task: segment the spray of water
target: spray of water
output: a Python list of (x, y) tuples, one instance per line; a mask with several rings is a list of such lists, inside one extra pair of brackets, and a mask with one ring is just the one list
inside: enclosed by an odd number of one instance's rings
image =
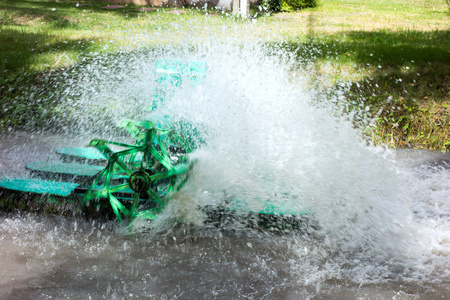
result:
[[(418, 188), (410, 188), (416, 183), (409, 170), (398, 166), (394, 152), (367, 144), (352, 123), (353, 117), (336, 115), (343, 98), (326, 99), (304, 86), (305, 78), (294, 77), (290, 71), (295, 67), (295, 61), (287, 51), (276, 47), (269, 50), (262, 41), (249, 39), (244, 43), (220, 36), (204, 38), (199, 42), (121, 53), (111, 56), (96, 56), (65, 73), (66, 85), (61, 91), (59, 109), (61, 119), (51, 121), (58, 132), (96, 134), (115, 139), (123, 135), (114, 125), (123, 118), (151, 118), (158, 115), (169, 115), (170, 120), (187, 122), (200, 130), (205, 143), (191, 155), (196, 162), (186, 186), (174, 198), (158, 222), (151, 224), (153, 230), (164, 229), (175, 219), (201, 226), (204, 216), (197, 209), (198, 205), (218, 205), (230, 197), (242, 200), (255, 209), (260, 209), (268, 202), (287, 205), (297, 211), (310, 210), (310, 215), (320, 226), (313, 237), (293, 237), (287, 247), (292, 254), (289, 259), (290, 270), (301, 286), (332, 280), (361, 284), (405, 280), (410, 281), (439, 280), (443, 270), (438, 264), (448, 265), (448, 243), (445, 239), (445, 228), (438, 230), (416, 215), (430, 206), (421, 202), (425, 195), (417, 196)], [(155, 111), (150, 112), (141, 108), (151, 105), (157, 84), (154, 79), (156, 59), (204, 60), (207, 65), (207, 79), (205, 84), (193, 87), (189, 85), (182, 86)], [(444, 255), (443, 259), (432, 259), (434, 250)], [(448, 216), (442, 226), (448, 226)]]
[[(355, 263), (373, 256), (381, 260), (391, 257), (409, 257), (417, 252), (418, 246), (412, 234), (418, 232), (412, 216), (408, 191), (397, 172), (391, 152), (368, 145), (347, 117), (335, 117), (333, 110), (340, 99), (334, 99), (333, 108), (317, 104), (319, 95), (307, 90), (300, 78), (293, 78), (288, 71), (295, 63), (284, 50), (273, 50), (270, 57), (262, 43), (251, 41), (241, 44), (211, 40), (194, 48), (189, 46), (160, 49), (133, 54), (119, 55), (102, 68), (103, 58), (99, 58), (83, 67), (83, 81), (68, 87), (68, 94), (78, 94), (76, 100), (68, 96), (62, 107), (76, 108), (69, 116), (77, 121), (80, 131), (90, 128), (100, 129), (103, 134), (118, 136), (115, 124), (123, 117), (150, 118), (156, 115), (169, 115), (174, 122), (181, 120), (199, 128), (206, 143), (191, 156), (196, 162), (188, 183), (174, 200), (155, 227), (181, 217), (186, 222), (201, 224), (204, 216), (196, 209), (197, 205), (220, 205), (229, 197), (245, 201), (252, 209), (262, 209), (267, 203), (286, 204), (295, 211), (310, 210), (312, 216), (319, 224), (324, 247), (354, 257)], [(207, 62), (207, 80), (204, 85), (193, 87), (186, 85), (180, 88), (155, 111), (151, 112), (140, 109), (151, 104), (156, 87), (154, 66), (159, 58), (174, 58), (185, 61), (200, 60)]]

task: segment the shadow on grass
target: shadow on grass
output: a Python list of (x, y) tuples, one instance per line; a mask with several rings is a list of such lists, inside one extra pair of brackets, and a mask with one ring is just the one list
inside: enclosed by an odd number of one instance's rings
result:
[(429, 32), (413, 31), (400, 31), (396, 32), (382, 31), (368, 32), (356, 31), (339, 34), (319, 36), (308, 35), (307, 41), (291, 42), (286, 45), (292, 51), (297, 51), (298, 56), (308, 58), (311, 60), (333, 59), (337, 58), (342, 61), (350, 61), (359, 64), (366, 64), (390, 66), (398, 68), (402, 66), (412, 63), (446, 64), (450, 64), (450, 31), (433, 31)]
[[(44, 0), (14, 1), (10, 0), (0, 1), (0, 130), (20, 127), (24, 128), (28, 127), (39, 128), (51, 127), (54, 119), (64, 118), (64, 112), (57, 109), (61, 98), (60, 94), (64, 83), (59, 73), (66, 72), (62, 69), (51, 70), (55, 67), (60, 68), (63, 63), (58, 64), (61, 55), (67, 55), (69, 60), (74, 60), (72, 65), (67, 68), (76, 73), (76, 69), (80, 64), (80, 57), (89, 59), (89, 53), (101, 52), (99, 48), (106, 44), (99, 42), (93, 42), (92, 36), (85, 31), (102, 30), (107, 27), (111, 32), (124, 26), (128, 26), (130, 19), (134, 18), (141, 14), (152, 14), (157, 12), (141, 12), (137, 10), (138, 6), (131, 5), (115, 10), (109, 10), (101, 8), (108, 4), (104, 2), (92, 2), (85, 6), (76, 7), (76, 1), (64, 2), (48, 2)], [(169, 13), (168, 18), (177, 18)]]
[[(111, 109), (109, 103), (102, 106), (96, 105), (96, 97), (102, 98), (115, 97), (108, 93), (99, 95), (95, 86), (96, 80), (103, 80), (105, 75), (112, 80), (107, 85), (113, 90), (116, 83), (120, 86), (124, 82), (115, 75), (127, 73), (127, 69), (123, 69), (122, 63), (129, 65), (136, 62), (135, 58), (143, 56), (147, 58), (154, 48), (149, 48), (141, 49), (131, 52), (110, 53), (99, 55), (86, 56), (66, 68), (58, 69), (48, 72), (24, 72), (8, 79), (6, 84), (0, 86), (0, 132), (7, 130), (19, 129), (31, 132), (42, 130), (50, 132), (83, 133), (90, 132), (94, 134), (99, 134), (103, 128), (116, 128), (116, 122), (115, 118), (107, 118), (99, 112), (106, 108)], [(76, 103), (81, 99), (88, 99), (83, 105), (88, 113), (81, 127), (79, 123), (78, 110), (80, 103), (72, 107), (72, 103)], [(141, 112), (140, 108), (131, 113), (136, 115)], [(134, 101), (133, 96), (128, 96), (127, 100)], [(104, 69), (108, 72), (95, 72)], [(128, 81), (132, 78), (125, 75)], [(98, 125), (99, 119), (102, 126)], [(130, 67), (131, 72), (135, 69)]]
[[(124, 7), (113, 9), (105, 9), (111, 3), (105, 2), (85, 2), (80, 4), (79, 1), (68, 1), (60, 2), (40, 0), (16, 1), (18, 0), (5, 0), (0, 5), (0, 13), (3, 9), (4, 14), (0, 14), (0, 24), (11, 25), (26, 25), (26, 21), (36, 20), (48, 23), (52, 23), (56, 27), (63, 27), (72, 25), (78, 21), (81, 17), (88, 16), (89, 13), (94, 13), (102, 15), (112, 15), (122, 17), (125, 19), (134, 18), (143, 13), (138, 10), (141, 6), (130, 4), (123, 5)], [(149, 14), (154, 13), (153, 11), (148, 11)]]
[[(108, 10), (101, 8), (108, 4), (101, 2), (90, 3), (85, 6), (76, 7), (76, 2), (68, 2), (26, 1), (16, 1), (6, 0), (0, 7), (0, 52), (2, 56), (0, 60), (0, 82), (4, 81), (6, 77), (22, 72), (33, 72), (33, 62), (44, 54), (61, 51), (68, 51), (80, 54), (94, 50), (99, 46), (81, 38), (76, 40), (66, 38), (73, 35), (73, 32), (65, 32), (65, 30), (73, 31), (84, 30), (96, 30), (96, 26), (100, 28), (109, 22), (119, 23), (125, 19), (127, 23), (130, 18), (137, 17), (141, 12), (137, 11), (137, 6), (132, 5), (118, 10)], [(89, 13), (96, 13), (95, 17), (90, 18)], [(88, 12), (83, 13), (84, 9)]]
[[(384, 93), (394, 97), (413, 98), (417, 100), (429, 98), (433, 98), (437, 101), (448, 100), (450, 88), (450, 31), (419, 32), (415, 31), (389, 32), (353, 32), (349, 34), (341, 41), (332, 39), (324, 45), (330, 49), (334, 48), (339, 59), (354, 63), (369, 70), (372, 85), (377, 84), (377, 93)], [(367, 80), (361, 80), (358, 85), (367, 88)], [(367, 93), (372, 93), (375, 89), (369, 89)]]
[(361, 69), (368, 75), (364, 78), (355, 81), (350, 78), (342, 78), (342, 80), (349, 80), (353, 82), (347, 96), (351, 100), (356, 100), (357, 105), (351, 110), (370, 106), (373, 115), (377, 115), (379, 122), (378, 134), (384, 144), (388, 141), (394, 146), (409, 146), (433, 149), (450, 150), (450, 31), (433, 31), (429, 32), (411, 31), (400, 31), (396, 32), (384, 31), (367, 32), (355, 31), (350, 33), (321, 36), (310, 35), (306, 41), (292, 42), (285, 46), (291, 51), (295, 51), (300, 62), (330, 63), (334, 67), (341, 70), (346, 68)]
[(80, 53), (94, 50), (98, 46), (88, 42), (84, 39), (68, 40), (61, 40), (61, 38), (49, 32), (29, 32), (22, 30), (18, 30), (14, 29), (2, 29), (0, 36), (0, 52), (2, 56), (0, 63), (0, 82), (5, 80), (9, 77), (13, 77), (20, 72), (34, 72), (40, 70), (34, 70), (34, 66), (35, 60), (40, 59), (42, 55), (56, 53), (62, 51)]
[(306, 42), (288, 43), (287, 48), (291, 51), (295, 51), (300, 61), (327, 62), (337, 62), (338, 67), (352, 65), (353, 67), (366, 69), (369, 73), (371, 84), (367, 85), (368, 79), (366, 78), (354, 84), (363, 88), (358, 92), (374, 93), (372, 85), (377, 84), (378, 93), (387, 93), (393, 96), (414, 97), (418, 100), (434, 97), (436, 101), (443, 100), (448, 100), (450, 88), (450, 31), (436, 31), (430, 32), (408, 31), (394, 32), (380, 31), (378, 32), (353, 32), (342, 34), (308, 38)]

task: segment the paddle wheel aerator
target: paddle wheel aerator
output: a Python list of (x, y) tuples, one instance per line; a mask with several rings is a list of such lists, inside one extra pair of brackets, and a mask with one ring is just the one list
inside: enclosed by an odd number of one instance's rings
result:
[[(191, 136), (200, 134), (198, 130), (187, 124), (172, 124), (166, 115), (164, 120), (123, 120), (118, 126), (126, 129), (134, 143), (125, 143), (107, 140), (95, 139), (90, 142), (88, 148), (62, 148), (55, 150), (61, 159), (57, 161), (43, 161), (30, 163), (25, 166), (32, 174), (33, 178), (8, 178), (0, 179), (1, 206), (8, 208), (12, 207), (41, 209), (45, 204), (57, 212), (68, 210), (78, 202), (84, 211), (112, 215), (120, 222), (126, 219), (129, 223), (135, 219), (156, 219), (176, 192), (180, 190), (187, 181), (194, 162), (189, 160), (189, 154), (197, 148)], [(219, 224), (234, 222), (246, 223), (256, 227), (272, 228), (305, 229), (308, 210), (299, 211), (286, 206), (278, 206), (269, 202), (265, 204), (263, 209), (254, 211), (246, 208), (245, 204), (238, 200), (228, 199), (224, 205), (214, 207), (207, 205), (202, 208), (210, 223)], [(204, 84), (206, 73), (206, 64), (202, 62), (184, 62), (177, 60), (158, 60), (156, 64), (157, 86), (154, 93), (151, 110), (163, 105), (173, 94), (173, 90), (187, 83), (192, 87)]]

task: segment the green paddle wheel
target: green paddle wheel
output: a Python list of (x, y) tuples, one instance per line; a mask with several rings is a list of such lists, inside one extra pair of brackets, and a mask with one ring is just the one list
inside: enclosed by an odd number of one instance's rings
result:
[[(205, 62), (184, 62), (177, 60), (158, 60), (156, 64), (156, 80), (157, 84), (149, 104), (149, 118), (141, 121), (126, 119), (119, 124), (120, 130), (127, 132), (129, 142), (123, 142), (93, 138), (87, 147), (70, 147), (55, 149), (61, 160), (54, 161), (39, 161), (25, 164), (32, 177), (21, 178), (0, 178), (0, 207), (11, 209), (18, 208), (25, 211), (27, 206), (33, 209), (64, 214), (79, 212), (86, 215), (111, 216), (122, 222), (126, 220), (128, 224), (137, 219), (155, 220), (164, 209), (174, 194), (180, 190), (186, 182), (195, 162), (189, 159), (189, 154), (205, 142), (200, 129), (187, 122), (180, 121), (176, 122), (166, 115), (161, 118), (156, 118), (156, 111), (173, 97), (175, 90), (181, 86), (194, 88), (205, 82), (206, 66)], [(310, 212), (308, 208), (300, 208), (287, 202), (278, 203), (272, 199), (260, 199), (261, 207), (252, 209), (248, 203), (232, 196), (226, 196), (222, 205), (206, 205), (197, 208), (205, 212), (206, 222), (221, 226), (231, 223), (243, 223), (247, 226), (268, 229), (292, 229), (307, 232), (313, 223), (309, 219)]]
[[(121, 221), (124, 217), (130, 221), (136, 218), (155, 219), (163, 209), (173, 193), (179, 190), (187, 180), (187, 173), (191, 166), (186, 155), (191, 152), (191, 148), (186, 140), (170, 128), (160, 128), (150, 121), (135, 122), (128, 120), (124, 122), (126, 127), (135, 137), (137, 142), (133, 144), (129, 144), (112, 141), (94, 139), (90, 142), (90, 146), (94, 147), (108, 159), (107, 165), (95, 178), (87, 190), (82, 200), (84, 205), (88, 205), (92, 202), (102, 198), (107, 198), (117, 219)], [(121, 147), (120, 151), (112, 151), (111, 146)], [(133, 198), (128, 198), (131, 194)]]
[[(99, 199), (106, 198), (119, 222), (126, 218), (130, 223), (134, 218), (155, 219), (164, 208), (170, 197), (182, 187), (187, 179), (187, 172), (192, 167), (192, 163), (188, 161), (187, 155), (192, 151), (193, 141), (186, 138), (188, 125), (182, 123), (178, 132), (174, 128), (168, 115), (161, 120), (155, 121), (148, 120), (138, 121), (127, 119), (122, 121), (118, 126), (126, 129), (135, 141), (134, 145), (112, 141), (93, 139), (89, 146), (96, 148), (101, 155), (107, 159), (107, 163), (105, 167), (88, 186), (87, 191), (85, 185), (75, 190), (84, 194), (82, 202), (85, 207), (94, 203)], [(205, 83), (206, 63), (195, 61), (184, 62), (177, 60), (158, 60), (156, 64), (157, 86), (153, 95), (153, 101), (148, 110), (153, 111), (173, 96), (174, 89), (187, 84), (192, 88)], [(113, 152), (112, 146), (121, 149)]]

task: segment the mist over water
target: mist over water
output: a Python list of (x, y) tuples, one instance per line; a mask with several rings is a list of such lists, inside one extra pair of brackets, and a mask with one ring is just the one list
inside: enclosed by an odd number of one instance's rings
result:
[[(2, 263), (20, 282), (12, 292), (7, 287), (10, 281), (7, 273), (2, 274), (1, 289), (13, 297), (43, 295), (52, 295), (60, 298), (89, 295), (95, 298), (175, 297), (250, 298), (279, 297), (292, 299), (320, 296), (412, 299), (434, 290), (438, 296), (449, 293), (450, 219), (450, 170), (444, 162), (433, 166), (410, 154), (369, 145), (353, 125), (353, 116), (340, 115), (339, 104), (346, 105), (340, 97), (327, 98), (305, 86), (306, 79), (292, 74), (295, 63), (290, 54), (281, 48), (269, 48), (260, 41), (248, 39), (244, 44), (235, 40), (210, 38), (205, 42), (148, 49), (108, 56), (98, 55), (61, 74), (64, 88), (59, 96), (59, 119), (51, 120), (56, 132), (68, 138), (76, 135), (81, 143), (87, 136), (125, 139), (123, 132), (115, 126), (122, 118), (142, 119), (169, 116), (173, 123), (184, 121), (198, 128), (205, 143), (190, 155), (196, 162), (188, 181), (156, 223), (135, 224), (136, 236), (128, 236), (111, 224), (66, 218), (39, 216), (5, 216), (0, 224)], [(228, 198), (241, 199), (254, 209), (261, 209), (268, 203), (287, 205), (294, 211), (310, 211), (310, 217), (320, 225), (306, 236), (292, 233), (277, 235), (235, 226), (226, 232), (203, 224), (204, 216), (196, 209), (197, 205), (220, 205)], [(155, 69), (156, 59), (177, 59), (185, 61), (205, 61), (207, 65), (206, 83), (193, 87), (188, 80), (151, 113), (143, 108), (151, 105), (157, 87)], [(48, 142), (49, 148), (63, 146), (56, 140)], [(4, 145), (1, 153), (12, 157)], [(426, 157), (435, 162), (433, 155), (424, 153)], [(22, 266), (12, 272), (15, 263)]]

